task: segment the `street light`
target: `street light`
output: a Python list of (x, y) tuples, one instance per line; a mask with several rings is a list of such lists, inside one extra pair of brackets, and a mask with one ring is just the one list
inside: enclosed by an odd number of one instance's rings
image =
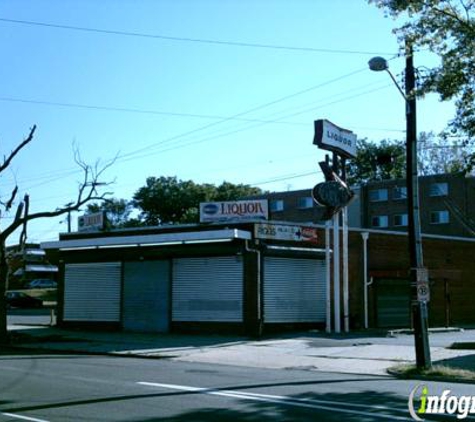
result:
[(411, 308), (414, 328), (416, 359), (416, 364), (419, 369), (427, 369), (431, 367), (431, 361), (428, 334), (428, 319), (427, 302), (429, 298), (428, 273), (423, 263), (421, 228), (420, 222), (418, 176), (417, 171), (417, 138), (415, 84), (415, 77), (412, 46), (406, 42), (405, 93), (401, 88), (390, 71), (386, 60), (381, 57), (373, 57), (368, 63), (371, 71), (384, 71), (388, 73), (405, 100), (406, 108), (406, 175), (407, 191), (409, 248), (410, 262)]

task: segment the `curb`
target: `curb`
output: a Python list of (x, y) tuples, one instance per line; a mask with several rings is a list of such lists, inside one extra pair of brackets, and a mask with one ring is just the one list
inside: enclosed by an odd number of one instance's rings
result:
[(440, 382), (446, 382), (462, 384), (468, 384), (473, 385), (475, 381), (471, 380), (466, 380), (462, 379), (436, 375), (432, 375), (412, 374), (411, 375), (403, 374), (399, 371), (393, 368), (389, 368), (386, 370), (389, 375), (398, 379), (407, 380), (433, 381)]
[[(429, 334), (432, 333), (434, 334), (439, 333), (460, 332), (464, 332), (464, 328), (454, 327), (446, 327), (442, 328), (429, 328)], [(387, 336), (390, 337), (394, 337), (401, 334), (414, 335), (414, 330), (412, 329), (398, 329), (394, 330), (391, 330), (387, 332)]]

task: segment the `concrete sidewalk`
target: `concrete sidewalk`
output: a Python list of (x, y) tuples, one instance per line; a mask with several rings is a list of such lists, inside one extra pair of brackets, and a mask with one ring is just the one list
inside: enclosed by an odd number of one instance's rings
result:
[[(176, 361), (196, 362), (264, 368), (298, 369), (357, 374), (387, 375), (387, 369), (401, 363), (413, 363), (415, 359), (413, 336), (409, 334), (398, 334), (388, 338), (381, 333), (362, 332), (345, 335), (328, 335), (324, 333), (307, 333), (273, 337), (262, 340), (251, 340), (245, 337), (213, 335), (143, 334), (116, 332), (96, 332), (60, 329), (55, 327), (14, 325), (8, 328), (14, 333), (15, 344), (22, 348), (48, 351), (99, 354), (148, 358), (165, 358)], [(447, 348), (454, 342), (475, 342), (475, 329), (452, 333), (438, 332), (430, 334), (431, 353), (433, 362), (475, 371), (475, 350), (455, 350)]]

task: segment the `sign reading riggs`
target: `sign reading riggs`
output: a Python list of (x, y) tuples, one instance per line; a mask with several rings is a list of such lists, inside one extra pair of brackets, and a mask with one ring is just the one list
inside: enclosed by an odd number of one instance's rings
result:
[(200, 223), (211, 222), (218, 222), (252, 220), (258, 219), (267, 220), (268, 218), (268, 200), (243, 200), (241, 201), (213, 202), (200, 204)]
[(312, 227), (289, 225), (259, 223), (255, 225), (255, 237), (261, 239), (265, 239), (289, 241), (295, 241), (317, 243), (318, 241), (317, 229)]
[(105, 212), (99, 212), (97, 213), (89, 214), (78, 217), (78, 232), (92, 231), (103, 230), (105, 226)]
[(314, 121), (315, 129), (314, 144), (318, 145), (320, 148), (333, 151), (347, 158), (355, 158), (357, 153), (356, 146), (357, 136), (353, 132), (339, 127), (327, 120), (322, 119)]

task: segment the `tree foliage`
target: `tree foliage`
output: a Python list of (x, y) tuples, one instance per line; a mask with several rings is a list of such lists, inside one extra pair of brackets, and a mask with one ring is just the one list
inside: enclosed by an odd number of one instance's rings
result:
[(198, 184), (190, 180), (186, 181), (179, 180), (175, 177), (163, 177), (149, 177), (146, 181), (146, 185), (138, 189), (134, 195), (133, 203), (141, 212), (139, 219), (145, 225), (153, 225), (183, 223), (196, 223), (199, 219), (199, 202), (216, 201), (230, 201), (261, 193), (260, 189), (241, 184), (236, 185), (225, 181), (217, 187), (211, 184)]
[(471, 155), (472, 148), (459, 142), (454, 142), (445, 137), (436, 136), (433, 132), (427, 133), (423, 132), (419, 135), (418, 144), (418, 164), (419, 174), (424, 176), (429, 175), (448, 173), (458, 173), (465, 172), (469, 164)]
[(347, 166), (347, 180), (350, 185), (366, 183), (372, 181), (377, 181), (389, 179), (405, 178), (405, 144), (401, 141), (392, 141), (384, 140), (378, 143), (365, 140), (357, 140), (357, 155), (355, 159), (350, 160)]
[[(475, 63), (473, 59), (475, 55), (475, 0), (368, 0), (385, 10), (386, 14), (393, 17), (406, 16), (407, 22), (395, 30), (401, 42), (409, 41), (413, 46), (428, 49), (441, 57), (440, 65), (436, 66), (429, 71), (420, 82), (419, 90), (421, 94), (432, 92), (439, 93), (441, 100), (455, 100), (456, 112), (454, 117), (448, 124), (446, 135), (454, 135), (462, 138), (466, 144), (473, 143), (475, 136)], [(468, 164), (471, 170), (475, 163), (473, 152)]]

